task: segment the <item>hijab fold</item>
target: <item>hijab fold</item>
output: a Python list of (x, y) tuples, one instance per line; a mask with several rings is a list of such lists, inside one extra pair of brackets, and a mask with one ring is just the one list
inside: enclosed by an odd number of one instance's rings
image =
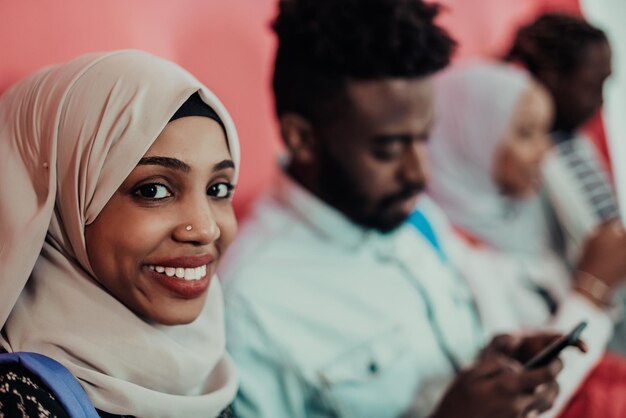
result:
[(78, 378), (96, 407), (109, 413), (133, 415), (139, 417), (170, 417), (217, 416), (232, 400), (236, 391), (236, 378), (233, 365), (225, 350), (222, 295), (218, 279), (212, 280), (204, 310), (194, 322), (186, 325), (162, 326), (140, 318), (106, 291), (98, 282), (91, 269), (85, 247), (84, 230), (96, 217), (145, 153), (180, 106), (195, 92), (215, 111), (223, 123), (233, 161), (239, 167), (239, 145), (233, 122), (218, 98), (186, 71), (170, 62), (139, 51), (130, 50), (81, 56), (64, 65), (49, 67), (34, 74), (15, 85), (0, 98), (0, 220), (0, 319), (3, 330), (0, 342), (7, 351), (31, 351), (50, 356), (63, 364)]

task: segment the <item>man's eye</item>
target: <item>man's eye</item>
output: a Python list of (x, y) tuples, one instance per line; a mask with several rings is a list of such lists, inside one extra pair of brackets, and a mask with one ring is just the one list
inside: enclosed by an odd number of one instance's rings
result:
[(394, 154), (386, 151), (376, 151), (375, 153), (374, 151), (374, 156), (377, 160), (382, 161), (389, 161), (393, 159), (394, 158)]
[(172, 194), (167, 187), (161, 184), (155, 183), (145, 184), (138, 187), (135, 191), (135, 195), (141, 198), (155, 200), (163, 199), (172, 196)]
[(401, 144), (397, 144), (391, 145), (391, 144), (386, 146), (378, 148), (374, 150), (373, 154), (375, 158), (381, 161), (390, 161), (396, 158), (401, 156), (405, 148)]
[(210, 196), (220, 198), (229, 198), (232, 194), (234, 187), (231, 183), (218, 183), (213, 185), (208, 188), (207, 193)]

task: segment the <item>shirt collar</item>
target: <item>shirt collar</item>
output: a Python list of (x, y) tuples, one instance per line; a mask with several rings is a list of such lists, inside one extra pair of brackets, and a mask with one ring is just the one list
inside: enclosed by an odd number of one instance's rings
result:
[(351, 249), (356, 249), (376, 235), (380, 235), (375, 231), (361, 226), (353, 222), (343, 214), (323, 201), (292, 179), (281, 168), (272, 194), (280, 203), (293, 211), (300, 219), (306, 223), (319, 234), (325, 238)]

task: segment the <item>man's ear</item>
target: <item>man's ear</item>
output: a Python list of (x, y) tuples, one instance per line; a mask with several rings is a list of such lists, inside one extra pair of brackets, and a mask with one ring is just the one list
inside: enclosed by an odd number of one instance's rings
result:
[(315, 150), (317, 146), (312, 124), (305, 118), (295, 113), (287, 113), (279, 117), (281, 134), (287, 148), (293, 160), (301, 164), (309, 164), (315, 160)]

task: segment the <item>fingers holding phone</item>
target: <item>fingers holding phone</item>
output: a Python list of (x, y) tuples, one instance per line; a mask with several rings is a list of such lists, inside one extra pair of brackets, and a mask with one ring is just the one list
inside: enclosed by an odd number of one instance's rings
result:
[(584, 353), (588, 351), (586, 343), (579, 338), (587, 323), (583, 324), (579, 324), (566, 336), (560, 333), (554, 332), (543, 332), (525, 336), (504, 334), (494, 337), (481, 353), (481, 358), (486, 358), (493, 355), (502, 355), (516, 360), (523, 364), (525, 364), (542, 351), (557, 341), (561, 341), (556, 345), (559, 347), (554, 354), (553, 358), (557, 357), (561, 350), (568, 346), (572, 346), (577, 348)]
[(551, 408), (559, 392), (559, 387), (556, 378), (564, 366), (558, 357), (562, 350), (569, 346), (578, 347), (582, 352), (586, 351), (586, 345), (580, 340), (580, 336), (587, 324), (583, 321), (567, 334), (543, 333), (525, 337), (519, 336), (503, 335), (495, 337), (482, 353), (477, 363), (472, 367), (459, 374), (457, 378), (450, 387), (432, 418), (449, 418), (461, 416), (468, 418), (488, 417), (513, 418), (532, 418)]
[(486, 417), (515, 418), (532, 416), (535, 412), (543, 412), (552, 406), (558, 393), (558, 385), (556, 381), (556, 377), (563, 366), (558, 359), (546, 366), (532, 370), (525, 370), (519, 362), (503, 355), (493, 355), (480, 360), (472, 367), (459, 374), (448, 390), (432, 418), (449, 418), (462, 416), (466, 418), (482, 418)]
[(531, 358), (526, 361), (524, 365), (525, 369), (532, 369), (541, 367), (551, 362), (559, 356), (562, 350), (571, 346), (576, 347), (583, 352), (587, 352), (587, 346), (580, 338), (583, 331), (587, 327), (587, 322), (583, 321), (577, 325), (567, 334), (557, 338), (551, 338), (552, 341), (548, 344)]

